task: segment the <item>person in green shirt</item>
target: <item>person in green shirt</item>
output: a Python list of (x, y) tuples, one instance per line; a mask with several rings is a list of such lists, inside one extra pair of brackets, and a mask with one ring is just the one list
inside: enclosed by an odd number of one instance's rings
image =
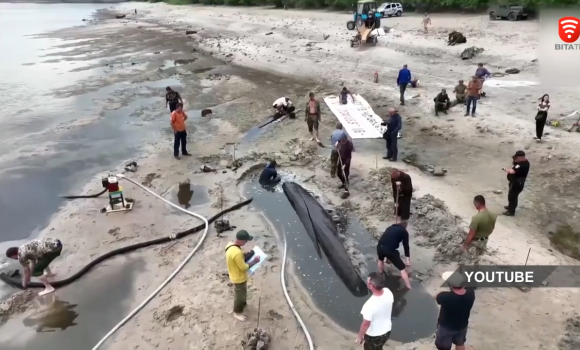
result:
[(476, 257), (484, 254), (485, 252), (489, 236), (491, 235), (495, 227), (497, 215), (489, 211), (486, 207), (485, 198), (481, 195), (474, 196), (474, 206), (479, 212), (473, 216), (469, 228), (469, 232), (466, 239), (461, 249), (465, 252), (469, 252), (470, 248), (474, 248)]

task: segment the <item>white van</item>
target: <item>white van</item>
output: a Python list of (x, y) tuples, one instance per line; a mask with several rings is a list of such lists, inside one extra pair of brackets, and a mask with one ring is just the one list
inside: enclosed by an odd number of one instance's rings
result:
[(396, 17), (402, 16), (403, 12), (403, 7), (401, 3), (382, 3), (377, 10), (377, 12), (383, 13), (383, 17), (385, 17), (398, 16)]

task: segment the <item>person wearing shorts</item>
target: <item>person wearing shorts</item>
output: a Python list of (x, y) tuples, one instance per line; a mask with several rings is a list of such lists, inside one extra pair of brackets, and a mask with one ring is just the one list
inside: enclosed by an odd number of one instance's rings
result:
[(412, 179), (409, 174), (394, 168), (391, 173), (391, 182), (396, 209), (396, 222), (406, 222), (410, 217), (411, 202), (413, 191)]
[(319, 102), (315, 98), (314, 93), (310, 92), (309, 95), (309, 99), (306, 104), (305, 113), (305, 120), (307, 124), (309, 132), (311, 135), (311, 141), (314, 140), (319, 143), (319, 136), (318, 131), (321, 118), (320, 106)]
[(362, 344), (364, 350), (382, 350), (390, 336), (392, 325), (391, 317), (394, 300), (394, 296), (390, 289), (385, 286), (385, 280), (383, 275), (376, 272), (371, 272), (367, 280), (367, 286), (373, 295), (362, 306), (361, 314), (363, 318), (356, 341), (357, 344)]
[(43, 238), (41, 239), (36, 239), (26, 243), (19, 247), (10, 247), (6, 252), (6, 256), (11, 259), (18, 260), (23, 267), (22, 287), (25, 289), (30, 282), (31, 276), (36, 277), (44, 284), (45, 290), (39, 293), (39, 297), (54, 292), (54, 288), (47, 279), (55, 275), (49, 267), (50, 263), (60, 255), (62, 251), (62, 244), (59, 239), (51, 238)]
[[(410, 259), (409, 232), (406, 229), (406, 223), (400, 223), (389, 226), (382, 235), (377, 245), (378, 267), (380, 274), (384, 272), (385, 264), (384, 266), (385, 261), (395, 266), (400, 272), (403, 280), (408, 289), (411, 289), (409, 277), (406, 268), (411, 266)], [(398, 250), (399, 246), (402, 242), (406, 259), (406, 264), (402, 259)]]
[(436, 297), (436, 301), (440, 306), (440, 310), (436, 332), (435, 345), (438, 350), (451, 350), (454, 344), (456, 350), (465, 350), (465, 346), (466, 340), (470, 313), (475, 301), (475, 293), (473, 289), (466, 289), (463, 285), (465, 280), (462, 274), (451, 271), (447, 271), (441, 276), (449, 287), (451, 291), (441, 292)]

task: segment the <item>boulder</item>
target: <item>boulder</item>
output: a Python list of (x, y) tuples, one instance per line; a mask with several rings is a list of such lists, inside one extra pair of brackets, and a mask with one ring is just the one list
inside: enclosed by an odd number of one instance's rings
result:
[(201, 112), (201, 116), (204, 117), (208, 115), (212, 115), (213, 113), (211, 109), (203, 109)]
[(187, 35), (188, 35), (199, 33), (197, 31), (193, 30), (188, 30), (184, 33)]
[(477, 55), (483, 52), (484, 50), (483, 48), (479, 48), (474, 46), (472, 47), (467, 48), (461, 53), (460, 57), (464, 60), (468, 60), (473, 58)]
[(467, 41), (464, 35), (460, 32), (453, 30), (448, 36), (448, 40), (447, 45), (452, 46), (466, 43)]
[(124, 14), (120, 15), (115, 15), (115, 18), (120, 19), (122, 19), (126, 17), (126, 15)]
[(520, 70), (515, 68), (512, 68), (505, 70), (505, 73), (508, 74), (516, 74), (520, 73)]

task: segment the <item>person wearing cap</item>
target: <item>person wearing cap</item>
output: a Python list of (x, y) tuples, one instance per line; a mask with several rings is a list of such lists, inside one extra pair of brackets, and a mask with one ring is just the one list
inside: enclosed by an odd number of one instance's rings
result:
[(526, 179), (530, 169), (530, 164), (526, 157), (525, 151), (518, 150), (513, 157), (512, 168), (503, 168), (507, 174), (507, 178), (509, 182), (508, 201), (508, 205), (504, 207), (507, 210), (502, 215), (509, 216), (514, 216), (518, 205), (518, 200), (519, 194), (523, 191)]
[(438, 350), (451, 350), (454, 344), (456, 350), (465, 350), (465, 345), (468, 328), (470, 313), (475, 301), (475, 293), (473, 289), (466, 289), (463, 285), (465, 281), (463, 274), (455, 271), (448, 271), (442, 274), (442, 278), (450, 289), (449, 291), (441, 292), (436, 296), (436, 301), (440, 306), (440, 310), (437, 325), (435, 345)]
[(167, 88), (166, 86), (166, 109), (169, 105), (170, 113), (171, 113), (177, 109), (177, 104), (179, 103), (183, 104), (183, 101), (179, 93), (168, 86)]
[(373, 295), (364, 303), (361, 312), (363, 319), (356, 341), (357, 344), (363, 344), (364, 350), (382, 350), (390, 336), (392, 325), (391, 319), (394, 300), (394, 296), (390, 289), (386, 287), (384, 276), (376, 272), (371, 272), (367, 279), (367, 286)]
[(434, 98), (435, 108), (435, 116), (438, 116), (438, 112), (442, 112), (446, 115), (451, 105), (451, 102), (448, 95), (447, 94), (446, 89), (442, 89), (440, 93)]
[(346, 132), (345, 132), (341, 123), (336, 123), (336, 129), (332, 133), (330, 138), (331, 140), (332, 149), (330, 157), (330, 169), (331, 177), (333, 178), (336, 176), (338, 167), (338, 161), (339, 155), (337, 149), (337, 143), (345, 137), (346, 137)]
[(242, 314), (247, 303), (247, 290), (248, 270), (260, 261), (260, 257), (258, 256), (252, 258), (253, 251), (244, 254), (242, 247), (248, 242), (253, 240), (253, 237), (245, 230), (241, 230), (236, 233), (236, 240), (227, 244), (225, 250), (228, 273), (230, 280), (234, 287), (234, 301), (233, 314), (235, 318), (241, 321), (245, 321), (247, 319), (245, 315)]
[(470, 251), (470, 248), (474, 248), (474, 252), (476, 258), (484, 254), (486, 249), (489, 236), (491, 235), (495, 227), (497, 215), (487, 209), (485, 199), (481, 194), (474, 197), (473, 203), (478, 212), (472, 217), (468, 235), (462, 247), (462, 251), (466, 252)]

